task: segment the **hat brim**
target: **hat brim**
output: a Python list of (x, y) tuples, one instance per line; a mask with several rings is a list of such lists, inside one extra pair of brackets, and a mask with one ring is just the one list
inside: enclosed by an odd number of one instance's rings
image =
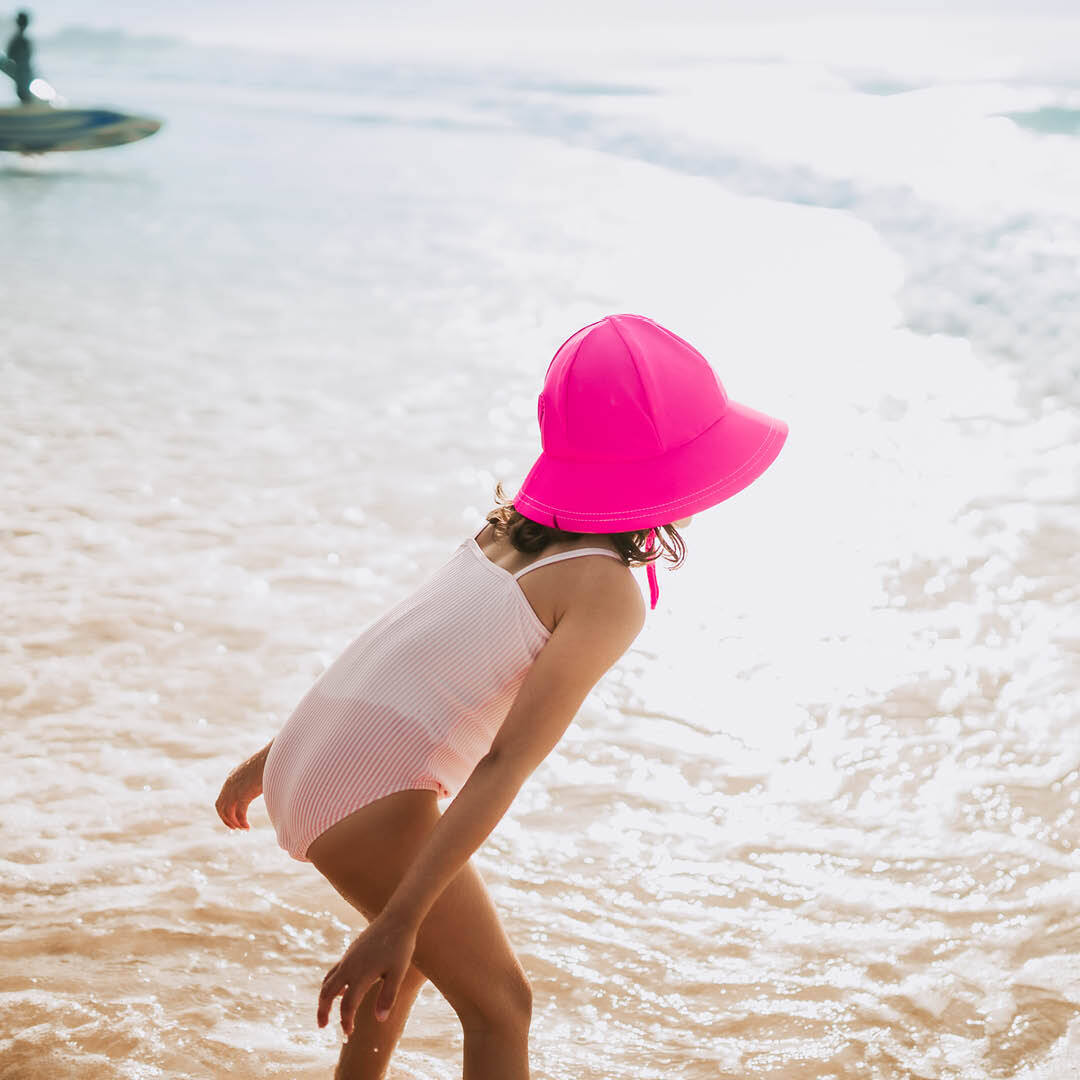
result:
[(636, 531), (670, 523), (700, 512), (735, 495), (759, 477), (777, 457), (788, 435), (788, 424), (729, 399), (725, 415), (690, 442), (654, 458), (630, 462), (582, 462), (559, 459), (542, 452), (530, 470), (513, 502), (516, 509), (530, 520), (567, 531), (593, 533)]

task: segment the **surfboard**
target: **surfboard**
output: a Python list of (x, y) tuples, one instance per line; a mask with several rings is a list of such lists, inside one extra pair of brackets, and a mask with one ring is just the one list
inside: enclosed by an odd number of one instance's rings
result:
[(147, 117), (126, 114), (103, 108), (72, 108), (33, 104), (0, 110), (0, 150), (27, 153), (86, 150), (129, 143), (148, 137), (160, 129), (161, 121)]

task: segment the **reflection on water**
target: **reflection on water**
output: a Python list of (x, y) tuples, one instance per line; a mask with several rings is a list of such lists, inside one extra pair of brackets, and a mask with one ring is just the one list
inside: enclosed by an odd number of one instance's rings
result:
[[(1016, 380), (962, 341), (901, 330), (894, 295), (905, 270), (868, 227), (837, 213), (734, 197), (704, 179), (522, 136), (298, 124), (290, 157), (270, 149), (271, 114), (224, 110), (216, 121), (175, 104), (168, 135), (130, 171), (143, 180), (15, 194), (1, 213), (24, 273), (2, 280), (0, 698), (3, 702), (0, 1077), (327, 1077), (338, 1037), (314, 1026), (317, 983), (360, 922), (314, 871), (280, 852), (260, 803), (248, 834), (227, 834), (211, 807), (227, 769), (268, 740), (308, 685), (354, 634), (475, 532), (497, 476), (513, 485), (535, 453), (534, 400), (549, 355), (569, 330), (609, 310), (640, 310), (676, 327), (713, 357), (730, 390), (792, 422), (786, 452), (760, 484), (693, 522), (686, 568), (662, 581), (661, 606), (476, 858), (535, 986), (535, 1075), (556, 1078), (1069, 1078), (1080, 1064), (1080, 943), (1075, 922), (1080, 746), (1076, 733), (1079, 451), (1074, 403), (1064, 393), (1024, 408)], [(462, 1046), (455, 1016), (429, 987), (406, 1033), (395, 1076), (453, 1077)], [(237, 172), (198, 184), (196, 175), (237, 142)]]

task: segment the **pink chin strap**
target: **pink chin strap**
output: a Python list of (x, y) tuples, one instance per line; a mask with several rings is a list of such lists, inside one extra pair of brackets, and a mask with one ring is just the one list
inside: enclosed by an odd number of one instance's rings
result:
[[(656, 573), (656, 563), (654, 559), (647, 564), (647, 574), (650, 593), (651, 609), (655, 609), (659, 596), (659, 590)], [(645, 540), (645, 551), (648, 552), (652, 550), (654, 546), (656, 533), (655, 529), (650, 529)]]

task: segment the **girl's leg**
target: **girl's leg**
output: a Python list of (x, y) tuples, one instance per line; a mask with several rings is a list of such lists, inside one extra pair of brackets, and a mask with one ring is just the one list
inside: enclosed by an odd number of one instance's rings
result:
[[(365, 996), (355, 1015), (352, 1033), (343, 1044), (333, 1080), (382, 1080), (420, 989), (427, 979), (413, 963), (400, 987), (394, 1006), (386, 1020), (378, 1021), (374, 1014), (374, 1004), (380, 988), (378, 984)], [(389, 797), (366, 808), (366, 816), (381, 828), (401, 827), (405, 824), (398, 813), (386, 815), (386, 809), (395, 810), (393, 797)], [(342, 839), (335, 827), (310, 846), (307, 854), (320, 870), (316, 859)], [(375, 905), (363, 901), (360, 897), (343, 894), (348, 901), (362, 913), (370, 923), (385, 901), (385, 896)]]
[[(525, 1080), (529, 1077), (527, 1040), (531, 1011), (531, 989), (522, 967), (513, 952), (483, 882), (471, 862), (461, 870), (432, 907), (419, 930), (413, 965), (433, 982), (457, 1013), (465, 1035), (463, 1080)], [(440, 816), (434, 793), (426, 791), (403, 791), (380, 799), (341, 821), (317, 839), (308, 850), (307, 856), (345, 899), (369, 917), (381, 910)], [(362, 1009), (366, 1013), (372, 1006), (366, 998)], [(374, 1074), (358, 1072), (354, 1080)]]
[(353, 1032), (343, 1045), (333, 1080), (380, 1080), (384, 1077), (393, 1051), (400, 1037), (418, 993), (427, 979), (415, 966), (411, 966), (401, 986), (393, 1009), (386, 1021), (375, 1020), (374, 1003), (379, 987), (377, 986), (366, 995), (355, 1016)]

